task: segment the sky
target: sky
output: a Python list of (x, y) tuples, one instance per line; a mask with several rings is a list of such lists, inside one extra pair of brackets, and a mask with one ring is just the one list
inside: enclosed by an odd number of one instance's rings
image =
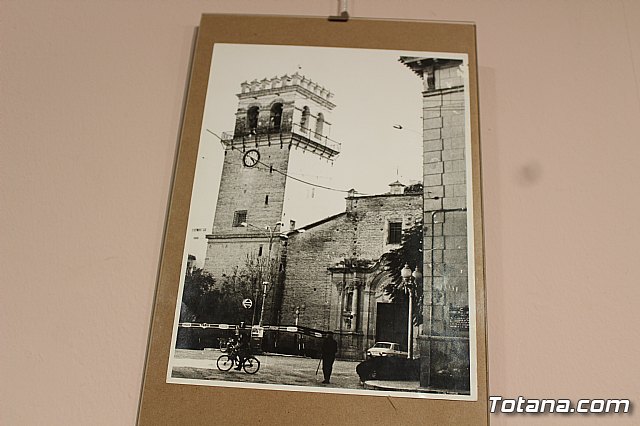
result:
[[(390, 183), (399, 180), (406, 185), (422, 180), (422, 80), (397, 59), (401, 56), (440, 57), (462, 57), (439, 53), (360, 49), (290, 46), (215, 44), (204, 113), (189, 221), (189, 229), (204, 228), (211, 232), (222, 166), (224, 149), (212, 132), (218, 135), (226, 131), (233, 132), (241, 83), (298, 72), (334, 93), (332, 101), (336, 106), (331, 115), (331, 139), (342, 143), (341, 153), (328, 169), (327, 181), (332, 188), (347, 190), (353, 188), (364, 194), (379, 194), (388, 192)], [(205, 241), (202, 234), (197, 241), (187, 236), (188, 251), (203, 260)], [(334, 199), (327, 208), (335, 214), (344, 211), (346, 194), (336, 192)], [(403, 129), (396, 129), (393, 125), (400, 125)]]

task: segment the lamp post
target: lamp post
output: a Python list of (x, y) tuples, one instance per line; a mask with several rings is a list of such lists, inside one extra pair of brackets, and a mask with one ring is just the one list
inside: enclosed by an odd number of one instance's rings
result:
[(401, 271), (401, 276), (403, 281), (405, 293), (408, 293), (408, 359), (413, 359), (413, 293), (415, 285), (422, 275), (417, 268), (412, 272), (407, 263)]
[[(252, 227), (261, 231), (267, 230), (269, 237), (268, 257), (267, 268), (267, 279), (270, 279), (271, 265), (271, 260), (272, 246), (273, 238), (276, 227), (281, 226), (280, 227), (284, 226), (284, 222), (278, 222), (272, 226), (268, 225), (263, 229), (247, 222), (242, 222), (240, 226), (247, 227)], [(268, 281), (263, 281), (263, 290), (261, 310), (259, 320), (259, 325), (261, 328), (263, 324), (265, 304), (267, 289), (270, 282)]]

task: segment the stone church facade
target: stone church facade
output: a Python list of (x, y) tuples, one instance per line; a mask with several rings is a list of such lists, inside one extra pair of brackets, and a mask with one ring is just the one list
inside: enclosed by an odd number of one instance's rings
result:
[(346, 199), (346, 211), (288, 233), (286, 275), (284, 284), (281, 311), (282, 324), (294, 324), (333, 332), (338, 343), (339, 357), (350, 359), (364, 359), (365, 351), (377, 341), (393, 341), (407, 345), (407, 304), (392, 303), (383, 288), (391, 281), (382, 259), (383, 254), (399, 247), (403, 232), (422, 220), (422, 193), (404, 193), (402, 184), (394, 182), (389, 193), (371, 196), (357, 196), (351, 192)]

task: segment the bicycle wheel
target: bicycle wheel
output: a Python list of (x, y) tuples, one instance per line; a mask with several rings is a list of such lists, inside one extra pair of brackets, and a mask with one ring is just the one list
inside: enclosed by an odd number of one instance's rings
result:
[(249, 356), (245, 361), (243, 365), (243, 368), (245, 372), (249, 374), (253, 374), (257, 373), (260, 367), (260, 361), (256, 358), (252, 356)]
[(217, 360), (217, 368), (221, 371), (228, 371), (232, 368), (234, 364), (234, 359), (227, 355), (221, 355)]

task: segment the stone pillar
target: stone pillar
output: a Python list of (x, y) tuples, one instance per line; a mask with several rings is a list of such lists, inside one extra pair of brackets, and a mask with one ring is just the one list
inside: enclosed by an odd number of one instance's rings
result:
[(337, 302), (335, 308), (336, 315), (335, 326), (335, 330), (341, 331), (342, 329), (341, 325), (343, 317), (343, 309), (344, 303), (345, 289), (344, 284), (341, 282), (337, 284)]
[(423, 143), (424, 201), (424, 248), (423, 311), (424, 325), (418, 338), (421, 356), (421, 386), (464, 393), (469, 390), (469, 368), (468, 295), (466, 190), (465, 88), (461, 67), (462, 61), (425, 58), (404, 57), (400, 60), (423, 79)]
[[(362, 307), (363, 305), (362, 316), (362, 324), (361, 329), (363, 333), (364, 337), (364, 346), (368, 347), (371, 346), (370, 344), (374, 337), (372, 335), (372, 326), (371, 322), (375, 312), (374, 309), (373, 304), (375, 301), (375, 291), (372, 291), (368, 284), (363, 290), (363, 300)], [(376, 318), (373, 318), (374, 323)]]
[[(429, 368), (428, 377), (423, 377), (422, 381), (435, 388), (465, 392), (469, 390), (468, 281), (466, 240), (467, 236), (466, 187), (464, 83), (459, 67), (435, 68), (435, 84), (431, 91), (424, 94), (426, 102), (430, 107), (425, 113), (432, 118), (425, 119), (425, 133), (439, 130), (439, 141), (431, 143), (425, 141), (425, 157), (440, 157), (437, 168), (440, 172), (441, 185), (425, 189), (425, 219), (433, 217), (433, 224), (429, 224), (432, 235), (427, 240), (434, 250), (426, 253), (425, 263), (430, 263), (430, 300), (425, 305), (431, 327), (429, 333)], [(433, 151), (436, 146), (441, 149)], [(436, 197), (440, 199), (431, 201)]]
[[(357, 322), (356, 319), (358, 311), (358, 300), (359, 288), (357, 284), (358, 283), (354, 283), (353, 290), (352, 303), (351, 308), (351, 312), (354, 316), (354, 324)], [(351, 328), (355, 331), (355, 326)]]

